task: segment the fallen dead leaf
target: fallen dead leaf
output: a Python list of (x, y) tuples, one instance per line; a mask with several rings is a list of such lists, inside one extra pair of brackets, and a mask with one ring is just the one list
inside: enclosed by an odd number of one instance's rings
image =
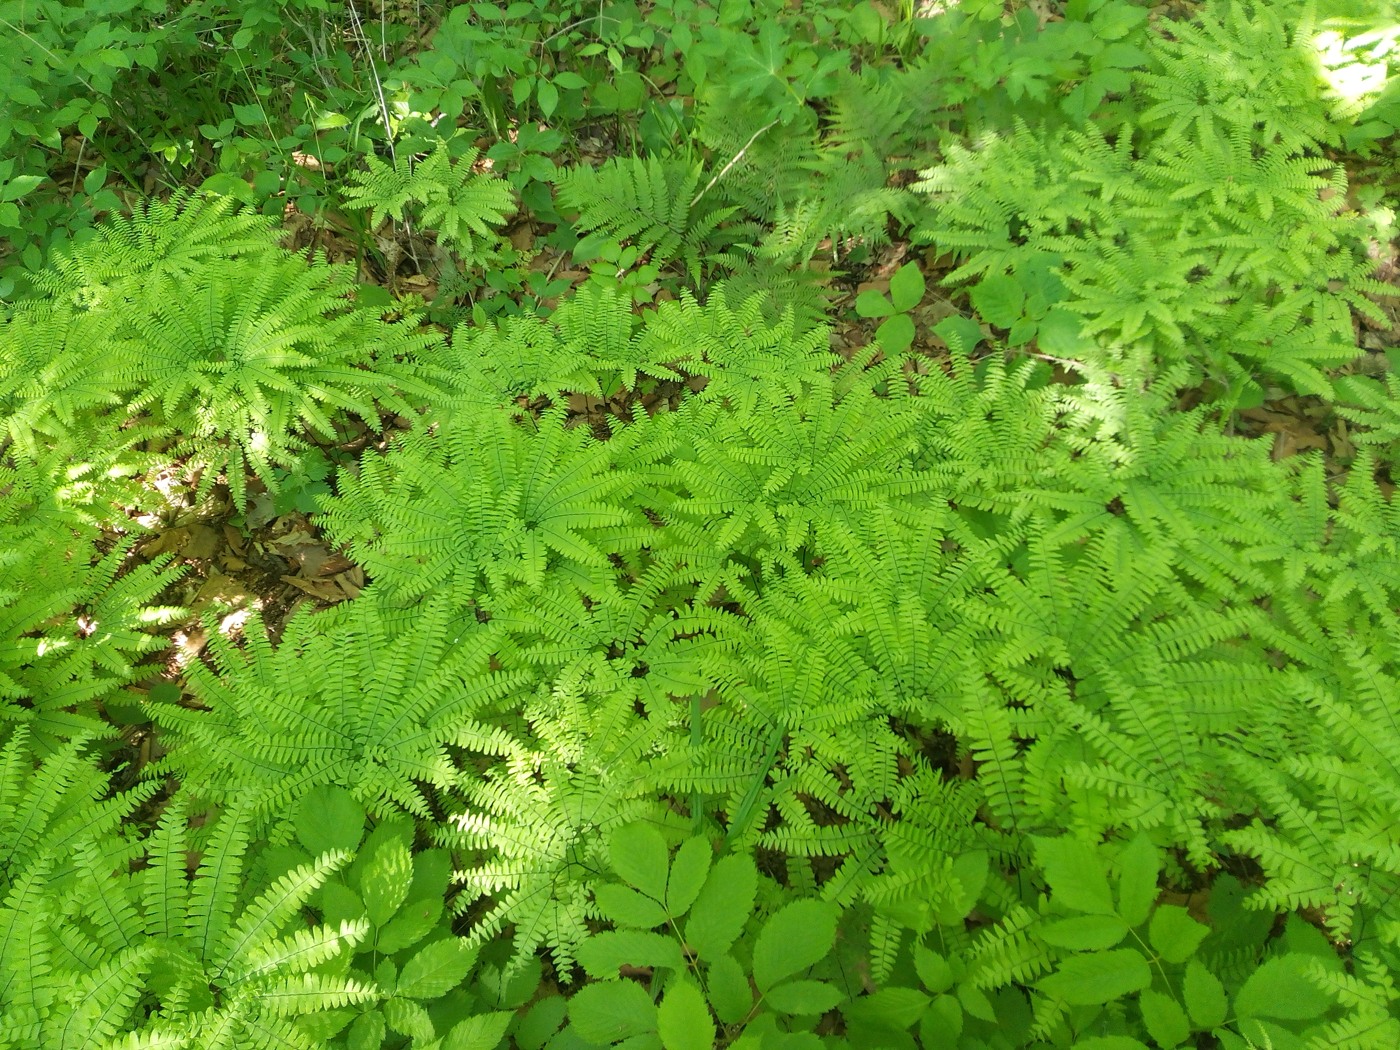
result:
[(344, 592), (333, 579), (310, 579), (284, 574), (279, 578), (285, 583), (321, 601), (328, 603), (334, 603), (344, 600), (346, 596)]

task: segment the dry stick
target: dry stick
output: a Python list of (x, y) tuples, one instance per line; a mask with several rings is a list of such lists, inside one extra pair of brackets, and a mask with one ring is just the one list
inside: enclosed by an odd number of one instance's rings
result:
[(697, 193), (690, 203), (692, 208), (702, 199), (731, 168), (741, 160), (747, 151), (762, 134), (776, 125), (780, 121), (776, 118), (763, 127), (757, 130), (734, 156), (709, 182), (704, 188)]

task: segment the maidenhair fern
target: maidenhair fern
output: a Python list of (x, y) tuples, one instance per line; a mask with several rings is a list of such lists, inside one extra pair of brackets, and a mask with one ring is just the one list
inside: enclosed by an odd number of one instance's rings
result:
[[(349, 268), (305, 261), (272, 245), (264, 222), (244, 222), (225, 207), (152, 206), (98, 239), (115, 258), (143, 251), (169, 251), (165, 261), (114, 267), (89, 244), (57, 262), (45, 279), (52, 302), (19, 309), (0, 342), (0, 377), (4, 377), (15, 454), (30, 456), (50, 437), (92, 444), (72, 452), (100, 465), (130, 461), (127, 451), (136, 440), (165, 439), (201, 473), (200, 492), (207, 492), (222, 471), (236, 505), (244, 506), (249, 472), (275, 491), (279, 468), (306, 447), (307, 434), (331, 435), (337, 417), (352, 411), (377, 430), (381, 405), (412, 412), (394, 384), (411, 382), (411, 356), (433, 340), (414, 331), (413, 317), (393, 326), (382, 322), (376, 309), (356, 304)], [(43, 354), (49, 362), (41, 376), (25, 375), (26, 364)], [(84, 433), (64, 433), (66, 422), (78, 415), (87, 420)], [(226, 251), (215, 250), (220, 238), (233, 238)]]
[(176, 194), (165, 200), (151, 200), (140, 203), (130, 216), (115, 215), (97, 229), (96, 236), (79, 245), (68, 246), (56, 254), (47, 271), (37, 276), (36, 282), (58, 305), (89, 309), (112, 303), (149, 280), (194, 273), (204, 266), (233, 257), (254, 258), (273, 254), (280, 235), (272, 219), (241, 208), (229, 197)]
[(241, 876), (249, 843), (247, 822), (236, 811), (219, 819), (204, 840), (202, 855), (190, 878), (189, 850), (195, 846), (185, 805), (178, 800), (166, 809), (150, 839), (136, 847), (113, 840), (79, 839), (61, 860), (69, 874), (48, 889), (25, 915), (0, 905), (0, 922), (8, 923), (11, 947), (0, 962), (0, 1041), (19, 1050), (46, 1050), (53, 1047), (179, 1047), (185, 1050), (227, 1050), (252, 1044), (304, 1050), (318, 1046), (297, 1025), (298, 1018), (375, 997), (375, 987), (318, 969), (365, 935), (367, 923), (307, 927), (297, 920), (298, 912), (328, 875), (347, 860), (345, 853), (327, 853), (286, 873), (259, 895), (246, 894)]
[(225, 473), (236, 505), (245, 503), (245, 476), (255, 473), (271, 491), (278, 487), (274, 467), (286, 465), (305, 444), (304, 433), (332, 435), (334, 413), (353, 412), (377, 430), (380, 422), (376, 403), (411, 410), (395, 393), (390, 374), (367, 366), (377, 359), (391, 372), (396, 356), (410, 354), (425, 341), (413, 332), (411, 320), (395, 327), (381, 324), (377, 311), (347, 302), (353, 288), (347, 269), (324, 266), (309, 267), (294, 257), (262, 260), (255, 268), (239, 260), (214, 264), (194, 276), (153, 283), (130, 313), (131, 333), (143, 339), (143, 354), (120, 360), (114, 371), (122, 389), (131, 391), (130, 409), (151, 412), (158, 427), (181, 435), (174, 451), (190, 453), (205, 471), (204, 488), (220, 470)]
[(32, 745), (42, 753), (75, 736), (109, 732), (98, 716), (97, 702), (131, 681), (141, 657), (165, 646), (149, 629), (171, 621), (179, 610), (154, 605), (156, 597), (179, 576), (165, 556), (143, 565), (129, 565), (133, 541), (122, 541), (100, 556), (95, 549), (100, 533), (85, 521), (81, 506), (76, 514), (65, 506), (62, 495), (43, 492), (44, 479), (29, 486), (25, 474), (7, 476), (0, 469), (0, 489), (6, 500), (0, 507), (0, 565), (5, 583), (0, 583), (0, 742), (23, 726)]
[(508, 183), (500, 178), (472, 171), (478, 155), (473, 147), (454, 158), (446, 141), (440, 140), (421, 161), (404, 152), (390, 165), (371, 154), (366, 157), (368, 171), (351, 173), (351, 184), (344, 189), (348, 207), (370, 209), (370, 223), (377, 228), (387, 217), (402, 222), (413, 205), (422, 222), (437, 233), (440, 243), (452, 249), (463, 263), (470, 265), (488, 258), (487, 245), (495, 228), (504, 223), (514, 209), (514, 196)]
[(166, 763), (204, 800), (220, 804), (244, 800), (263, 823), (320, 784), (347, 788), (367, 809), (380, 814), (400, 809), (427, 818), (459, 782), (449, 751), (474, 737), (473, 721), (522, 680), (520, 674), (489, 673), (491, 654), (499, 643), (499, 631), (475, 623), (459, 624), (446, 603), (397, 611), (366, 599), (342, 614), (298, 615), (288, 625), (280, 645), (274, 650), (256, 619), (250, 621), (245, 652), (212, 631), (211, 648), (218, 671), (202, 665), (190, 668), (188, 683), (200, 707), (151, 703), (150, 716), (178, 742)]

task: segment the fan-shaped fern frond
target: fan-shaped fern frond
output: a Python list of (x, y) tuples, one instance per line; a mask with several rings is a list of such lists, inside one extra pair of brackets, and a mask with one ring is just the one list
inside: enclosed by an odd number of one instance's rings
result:
[(371, 154), (366, 157), (368, 170), (352, 172), (344, 192), (349, 207), (370, 209), (372, 226), (378, 227), (387, 217), (402, 222), (409, 207), (418, 204), (422, 222), (436, 232), (441, 243), (456, 252), (460, 261), (469, 264), (485, 259), (487, 252), (474, 238), (489, 238), (494, 228), (506, 222), (514, 207), (514, 195), (508, 183), (498, 177), (472, 172), (479, 151), (470, 147), (463, 155), (453, 158), (446, 141), (439, 141), (428, 155), (419, 161), (405, 152), (388, 164)]
[(273, 219), (240, 208), (234, 198), (176, 194), (165, 200), (150, 199), (138, 205), (130, 216), (114, 215), (96, 229), (96, 236), (82, 244), (67, 247), (56, 253), (47, 271), (36, 277), (36, 285), (45, 290), (59, 307), (86, 310), (115, 305), (123, 298), (134, 298), (148, 281), (193, 274), (205, 266), (232, 258), (257, 258), (275, 254), (279, 236)]
[[(458, 778), (446, 748), (469, 731), (473, 716), (519, 683), (520, 674), (485, 673), (499, 632), (482, 625), (458, 623), (446, 602), (397, 613), (368, 600), (356, 603), (345, 617), (297, 616), (275, 650), (263, 639), (240, 652), (224, 639), (210, 642), (220, 669), (191, 668), (189, 686), (209, 710), (197, 711), (171, 705), (151, 705), (152, 717), (179, 741), (167, 761), (201, 797), (218, 802), (247, 798), (261, 819), (280, 811), (316, 785), (335, 784), (348, 789), (373, 813), (403, 810), (427, 816), (434, 792), (452, 789)], [(258, 637), (261, 625), (250, 620), (249, 633)]]

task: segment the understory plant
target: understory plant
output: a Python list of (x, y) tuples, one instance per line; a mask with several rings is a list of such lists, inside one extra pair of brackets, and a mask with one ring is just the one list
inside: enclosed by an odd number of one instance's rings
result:
[[(976, 2), (947, 11), (665, 0), (661, 3), (454, 8), (407, 58), (352, 5), (355, 44), (377, 93), (322, 131), (378, 124), (385, 148), (323, 178), (378, 229), (436, 254), (465, 288), (508, 255), (560, 298), (438, 329), (324, 254), (286, 249), (274, 222), (211, 192), (148, 202), (60, 249), (0, 317), (0, 1050), (713, 1050), (1176, 1050), (1388, 1050), (1400, 1043), (1400, 517), (1391, 492), (1394, 380), (1364, 378), (1353, 317), (1379, 324), (1374, 273), (1384, 216), (1365, 217), (1341, 170), (1349, 110), (1320, 80), (1310, 6), (1209, 2), (1186, 22), (1090, 0), (1049, 8)], [(245, 510), (258, 489), (366, 574), (357, 596), (330, 608), (203, 609), (177, 654), (165, 648), (180, 563), (143, 554), (165, 490), (187, 484), (203, 516)], [(1220, 423), (1220, 411), (1281, 393), (1281, 384), (1362, 428), (1355, 455), (1286, 457)], [(882, 322), (871, 343), (826, 315), (847, 268), (891, 259), (889, 290), (854, 294), (854, 314)], [(349, 255), (356, 230), (331, 212), (300, 232)], [(464, 107), (490, 118), (496, 145), (454, 133)], [(567, 123), (577, 156), (528, 162)], [(950, 251), (949, 298), (928, 295), (930, 263)], [(241, 48), (277, 13), (257, 4), (239, 22)], [(880, 255), (912, 228), (928, 255)]]

